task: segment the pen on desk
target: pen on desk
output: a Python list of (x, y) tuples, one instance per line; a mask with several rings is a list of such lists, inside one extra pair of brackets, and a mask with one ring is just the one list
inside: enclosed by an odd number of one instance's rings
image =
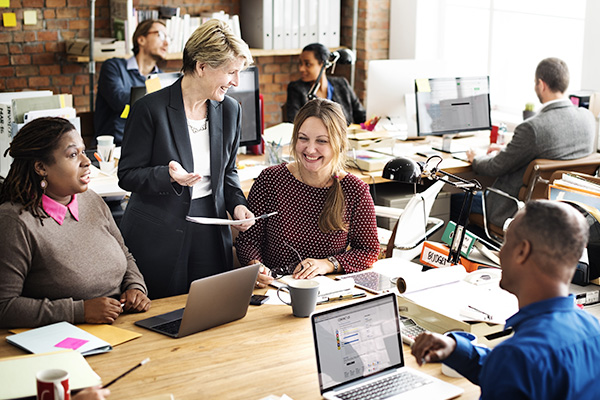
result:
[(489, 314), (476, 308), (469, 305), (468, 308), (469, 308), (475, 311), (484, 315), (488, 320), (492, 320), (492, 316)]
[(275, 212), (267, 213), (259, 216), (255, 218), (256, 220), (261, 219), (263, 219), (277, 214), (278, 213), (276, 210)]
[(100, 153), (94, 152), (94, 157), (100, 162), (102, 162), (103, 161), (100, 155), (98, 154)]
[(138, 364), (114, 379), (107, 384), (102, 387), (107, 388), (122, 378), (141, 366), (145, 364), (150, 361), (150, 358), (146, 358)]

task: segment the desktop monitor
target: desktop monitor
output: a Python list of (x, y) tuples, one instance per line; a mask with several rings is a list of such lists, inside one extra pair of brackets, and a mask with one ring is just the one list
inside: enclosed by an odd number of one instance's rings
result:
[(464, 132), (491, 129), (490, 103), (489, 92), (489, 77), (484, 75), (479, 77), (455, 78), (441, 78), (415, 79), (417, 128), (419, 136), (430, 135), (439, 135), (454, 134)]
[(409, 138), (417, 136), (414, 83), (416, 78), (423, 76), (443, 76), (447, 74), (445, 64), (435, 60), (397, 59), (399, 60), (373, 60), (368, 62), (366, 104), (367, 118), (381, 117), (380, 123), (383, 129), (403, 133)]
[(256, 66), (251, 66), (240, 73), (239, 82), (238, 86), (229, 88), (227, 95), (233, 98), (239, 102), (242, 108), (242, 126), (241, 131), (240, 146), (247, 146), (260, 144), (262, 140), (262, 122), (260, 106), (259, 84), (258, 69)]

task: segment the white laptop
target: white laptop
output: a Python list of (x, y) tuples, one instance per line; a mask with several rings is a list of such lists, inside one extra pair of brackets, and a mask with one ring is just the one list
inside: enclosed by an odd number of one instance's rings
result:
[(242, 318), (246, 315), (250, 300), (261, 264), (255, 264), (197, 280), (191, 283), (187, 300), (186, 307), (167, 313), (134, 322), (139, 326), (176, 338), (185, 336)]
[[(353, 302), (347, 305), (314, 313), (311, 318), (321, 394), (326, 399), (416, 399), (420, 400), (433, 399), (451, 399), (463, 394), (463, 389), (405, 366), (396, 296), (391, 292), (359, 302)], [(391, 393), (377, 395), (378, 387), (393, 387)]]

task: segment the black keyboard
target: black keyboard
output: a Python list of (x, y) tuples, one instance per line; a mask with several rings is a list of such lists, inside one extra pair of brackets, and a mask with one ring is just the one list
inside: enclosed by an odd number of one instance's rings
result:
[(404, 371), (366, 385), (337, 394), (337, 397), (344, 400), (355, 400), (385, 399), (406, 391), (426, 385), (433, 382), (433, 380), (419, 375), (416, 375), (408, 371)]
[(179, 331), (180, 326), (182, 321), (182, 319), (178, 319), (172, 321), (155, 326), (154, 325), (154, 329), (170, 334), (177, 334)]

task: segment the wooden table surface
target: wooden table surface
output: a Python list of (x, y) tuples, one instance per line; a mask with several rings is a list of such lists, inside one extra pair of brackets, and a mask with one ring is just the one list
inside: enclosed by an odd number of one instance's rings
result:
[[(276, 305), (250, 306), (247, 315), (242, 319), (179, 339), (175, 339), (135, 326), (134, 321), (176, 309), (185, 306), (186, 295), (153, 301), (151, 310), (143, 314), (123, 314), (113, 325), (141, 333), (142, 337), (115, 347), (107, 353), (85, 358), (105, 384), (149, 356), (150, 362), (134, 371), (110, 387), (111, 393), (110, 400), (127, 399), (141, 399), (156, 395), (171, 394), (177, 399), (235, 399), (258, 400), (272, 394), (279, 396), (286, 394), (295, 400), (320, 398), (310, 319), (292, 317), (291, 307)], [(477, 399), (480, 394), (480, 389), (465, 379), (449, 378), (441, 374), (441, 364), (427, 364), (423, 371), (461, 387), (466, 391), (460, 399)], [(0, 347), (0, 358), (26, 353), (2, 340)], [(418, 368), (406, 345), (404, 351), (407, 365)], [(7, 330), (0, 330), (2, 339), (9, 334)], [(334, 305), (322, 305), (318, 308), (329, 307)], [(265, 289), (255, 291), (261, 294)]]

